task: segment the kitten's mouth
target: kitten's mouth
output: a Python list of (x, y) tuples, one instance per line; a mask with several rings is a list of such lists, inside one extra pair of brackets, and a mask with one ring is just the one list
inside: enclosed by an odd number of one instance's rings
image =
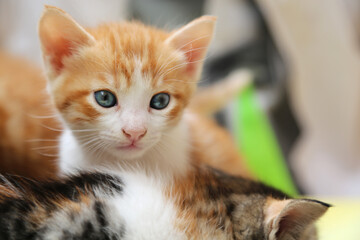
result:
[(134, 142), (131, 143), (131, 144), (119, 146), (115, 147), (119, 150), (138, 150), (141, 148)]

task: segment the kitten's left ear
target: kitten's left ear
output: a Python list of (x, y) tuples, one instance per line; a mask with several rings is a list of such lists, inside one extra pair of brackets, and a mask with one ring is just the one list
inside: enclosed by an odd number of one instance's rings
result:
[(203, 16), (193, 21), (171, 34), (166, 41), (166, 43), (172, 46), (181, 51), (185, 54), (187, 62), (186, 73), (196, 80), (200, 77), (201, 72), (204, 58), (207, 52), (207, 50), (213, 36), (214, 29), (216, 21), (216, 17), (210, 16)]
[(84, 46), (88, 46), (95, 43), (95, 39), (68, 14), (61, 9), (51, 6), (45, 6), (43, 14), (39, 22), (38, 30), (44, 59), (47, 69), (48, 67), (51, 73), (59, 74), (62, 69), (64, 64), (64, 58), (71, 56)]
[(286, 240), (307, 239), (311, 239), (304, 237), (307, 234), (315, 234), (311, 228), (313, 223), (325, 213), (330, 206), (330, 205), (319, 201), (306, 199), (299, 199), (281, 200), (269, 199), (264, 209), (265, 217), (265, 230), (269, 240)]

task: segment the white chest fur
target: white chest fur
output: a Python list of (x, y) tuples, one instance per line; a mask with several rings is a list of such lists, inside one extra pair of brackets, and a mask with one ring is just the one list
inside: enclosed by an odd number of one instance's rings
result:
[(174, 226), (179, 223), (176, 209), (172, 201), (164, 197), (163, 185), (160, 180), (147, 177), (143, 174), (126, 173), (121, 175), (124, 180), (124, 189), (123, 194), (108, 201), (110, 208), (113, 208), (114, 212), (110, 215), (113, 221), (120, 218), (123, 219), (124, 225), (124, 239), (185, 239), (185, 234)]

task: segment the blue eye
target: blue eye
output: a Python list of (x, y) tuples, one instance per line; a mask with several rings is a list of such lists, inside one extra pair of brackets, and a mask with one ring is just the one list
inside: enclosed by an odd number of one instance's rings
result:
[(96, 102), (101, 106), (107, 108), (109, 108), (115, 106), (117, 102), (117, 100), (113, 93), (110, 92), (105, 90), (99, 90), (101, 91), (97, 91), (94, 93)]
[(160, 110), (166, 108), (168, 106), (170, 99), (170, 98), (169, 94), (165, 93), (159, 93), (155, 95), (154, 95), (151, 100), (150, 103), (150, 107), (154, 109)]

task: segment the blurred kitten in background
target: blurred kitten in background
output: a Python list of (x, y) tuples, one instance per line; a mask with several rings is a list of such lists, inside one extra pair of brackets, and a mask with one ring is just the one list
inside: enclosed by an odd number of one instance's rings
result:
[(60, 132), (56, 130), (59, 126), (52, 104), (49, 100), (49, 96), (46, 91), (46, 82), (40, 69), (36, 66), (20, 58), (15, 57), (4, 52), (0, 52), (0, 173), (13, 173), (25, 176), (37, 178), (45, 178), (51, 176), (56, 172), (57, 164), (55, 161), (57, 154), (58, 137)]

